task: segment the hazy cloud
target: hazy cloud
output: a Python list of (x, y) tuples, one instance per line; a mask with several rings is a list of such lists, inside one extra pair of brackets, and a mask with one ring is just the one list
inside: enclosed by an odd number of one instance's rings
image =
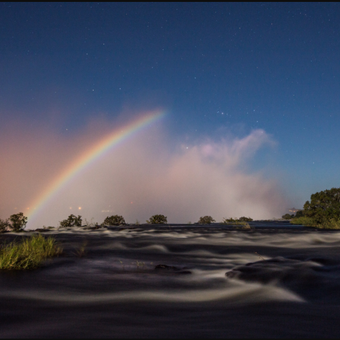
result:
[[(35, 228), (44, 225), (57, 225), (70, 214), (79, 214), (88, 219), (101, 223), (106, 216), (114, 214), (123, 215), (128, 223), (138, 220), (142, 223), (153, 214), (163, 214), (167, 216), (170, 223), (195, 222), (203, 215), (210, 215), (220, 222), (225, 217), (250, 216), (257, 219), (262, 219), (281, 216), (289, 205), (280, 188), (276, 178), (266, 179), (259, 173), (254, 173), (245, 166), (262, 146), (274, 144), (273, 140), (262, 130), (255, 130), (245, 137), (215, 141), (205, 139), (194, 145), (182, 145), (170, 139), (162, 125), (158, 124), (139, 133), (126, 141), (80, 171), (74, 179), (53, 196), (28, 224), (28, 228)], [(0, 137), (1, 149), (0, 218), (7, 218), (10, 214), (20, 211), (27, 213), (30, 204), (72, 161), (78, 155), (112, 131), (118, 127), (113, 124), (103, 121), (96, 121), (82, 131), (59, 134), (50, 130), (25, 126), (17, 123), (9, 126)]]

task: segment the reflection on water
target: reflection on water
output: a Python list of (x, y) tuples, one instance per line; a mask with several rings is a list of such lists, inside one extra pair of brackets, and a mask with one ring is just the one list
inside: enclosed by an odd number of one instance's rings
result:
[[(133, 227), (115, 228), (86, 232), (80, 228), (48, 233), (55, 236), (65, 250), (64, 256), (46, 262), (42, 268), (36, 271), (11, 273), (5, 272), (0, 273), (0, 298), (4, 302), (0, 310), (1, 314), (12, 320), (12, 325), (1, 322), (0, 335), (4, 337), (24, 337), (23, 328), (15, 328), (16, 319), (35, 317), (31, 322), (31, 336), (37, 336), (39, 330), (47, 321), (44, 312), (47, 308), (57, 323), (63, 324), (56, 334), (63, 336), (73, 334), (67, 322), (74, 319), (78, 326), (90, 331), (94, 326), (78, 319), (97, 318), (99, 311), (108, 317), (102, 309), (110, 309), (110, 313), (126, 320), (132, 317), (145, 317), (142, 306), (159, 316), (161, 310), (163, 317), (159, 323), (178, 317), (174, 309), (187, 310), (181, 317), (188, 318), (198, 310), (202, 311), (197, 318), (203, 322), (203, 315), (209, 311), (216, 314), (212, 320), (222, 320), (222, 314), (236, 308), (244, 313), (255, 306), (261, 306), (262, 310), (276, 304), (273, 313), (277, 313), (277, 303), (286, 308), (290, 303), (290, 313), (302, 308), (305, 312), (313, 310), (309, 306), (323, 306), (322, 308), (338, 308), (340, 304), (340, 256), (337, 251), (340, 244), (340, 232), (330, 232), (304, 228), (285, 228), (276, 223), (274, 227), (265, 223), (248, 230), (244, 230), (216, 225), (211, 227), (193, 226)], [(153, 318), (143, 321), (153, 329), (139, 335), (159, 335), (161, 331), (156, 324), (151, 327)], [(86, 239), (87, 243), (85, 256), (79, 257), (77, 251)], [(207, 325), (208, 329), (219, 329), (222, 335), (224, 327), (222, 322), (219, 326)], [(144, 327), (135, 326), (133, 336), (138, 336)], [(183, 323), (181, 334), (192, 335)], [(268, 312), (259, 312), (263, 319), (268, 318)], [(119, 328), (123, 325), (114, 323), (107, 327)], [(117, 314), (117, 306), (125, 306), (123, 311)], [(239, 330), (233, 332), (234, 336), (246, 334)], [(128, 306), (137, 306), (132, 315)], [(236, 322), (241, 322), (240, 317), (233, 316)], [(67, 320), (60, 316), (70, 313)], [(71, 311), (77, 308), (77, 318)], [(102, 336), (108, 336), (107, 332), (102, 329)], [(47, 329), (43, 334), (51, 336)], [(318, 309), (317, 315), (324, 312)], [(311, 330), (306, 328), (307, 336)]]

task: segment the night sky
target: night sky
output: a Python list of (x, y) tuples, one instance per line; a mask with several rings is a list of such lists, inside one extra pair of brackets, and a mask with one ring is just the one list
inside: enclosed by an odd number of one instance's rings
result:
[[(65, 155), (65, 165), (56, 151), (58, 147), (80, 151), (80, 145), (74, 146), (88, 132), (90, 140), (95, 140), (92, 125), (97, 120), (113, 127), (133, 121), (140, 113), (159, 109), (168, 112), (158, 128), (164, 141), (155, 143), (165, 148), (168, 157), (175, 157), (176, 150), (201, 146), (206, 143), (231, 146), (259, 132), (266, 136), (266, 141), (261, 144), (244, 163), (239, 161), (238, 170), (248, 176), (261, 176), (262, 183), (275, 182), (282, 201), (282, 215), (290, 207), (301, 208), (312, 193), (339, 186), (340, 144), (340, 3), (26, 3), (0, 3), (0, 118), (2, 178), (0, 183), (2, 209), (0, 215), (11, 213), (11, 206), (22, 210), (54, 175), (49, 178), (48, 174), (62, 168), (72, 161), (71, 155)], [(41, 144), (48, 145), (56, 155), (55, 163), (48, 150), (36, 151)], [(134, 147), (132, 139), (125, 154)], [(122, 208), (131, 219), (137, 217)], [(98, 138), (103, 133), (99, 128), (95, 134)], [(39, 163), (44, 170), (45, 176), (39, 172)], [(149, 136), (156, 130), (156, 126), (149, 131)]]

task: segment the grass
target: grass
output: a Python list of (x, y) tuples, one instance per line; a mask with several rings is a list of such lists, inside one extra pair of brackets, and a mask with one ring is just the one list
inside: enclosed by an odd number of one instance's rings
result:
[(245, 230), (249, 229), (253, 229), (249, 224), (248, 222), (242, 220), (236, 219), (231, 218), (229, 219), (224, 218), (222, 223), (224, 224), (231, 225), (239, 225), (243, 226), (240, 228)]
[(313, 218), (308, 217), (304, 216), (300, 216), (302, 217), (298, 217), (291, 219), (290, 223), (295, 225), (299, 225), (310, 226), (315, 227), (316, 225), (313, 219)]
[(3, 246), (0, 250), (0, 269), (5, 270), (22, 270), (33, 269), (38, 268), (41, 264), (43, 260), (56, 256), (62, 253), (63, 250), (57, 245), (55, 240), (51, 237), (46, 238), (39, 234), (28, 238), (20, 242), (13, 242), (7, 245)]
[(331, 219), (325, 221), (320, 224), (315, 223), (314, 219), (310, 217), (302, 216), (303, 217), (299, 217), (291, 219), (290, 223), (293, 224), (301, 225), (319, 228), (320, 229), (340, 229), (340, 219), (331, 218)]
[(245, 221), (241, 221), (238, 219), (228, 218), (230, 219), (225, 218), (224, 217), (222, 222), (223, 224), (238, 225), (245, 225)]
[(74, 255), (76, 255), (78, 257), (83, 257), (85, 256), (87, 252), (86, 247), (88, 242), (86, 241), (88, 240), (84, 240), (82, 244), (79, 248), (75, 250)]

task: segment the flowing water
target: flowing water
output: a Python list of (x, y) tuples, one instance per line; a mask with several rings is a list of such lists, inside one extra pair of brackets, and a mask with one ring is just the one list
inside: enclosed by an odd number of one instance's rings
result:
[[(221, 337), (225, 338), (252, 337), (340, 337), (340, 232), (318, 230), (311, 228), (289, 227), (284, 223), (253, 222), (250, 230), (220, 225), (204, 226), (132, 226), (86, 231), (80, 228), (44, 233), (56, 238), (64, 249), (64, 254), (58, 258), (46, 261), (41, 269), (24, 272), (0, 272), (0, 338), (43, 337), (119, 338), (124, 337), (157, 337), (165, 338), (188, 337)], [(27, 235), (7, 233), (0, 236), (1, 244)]]

